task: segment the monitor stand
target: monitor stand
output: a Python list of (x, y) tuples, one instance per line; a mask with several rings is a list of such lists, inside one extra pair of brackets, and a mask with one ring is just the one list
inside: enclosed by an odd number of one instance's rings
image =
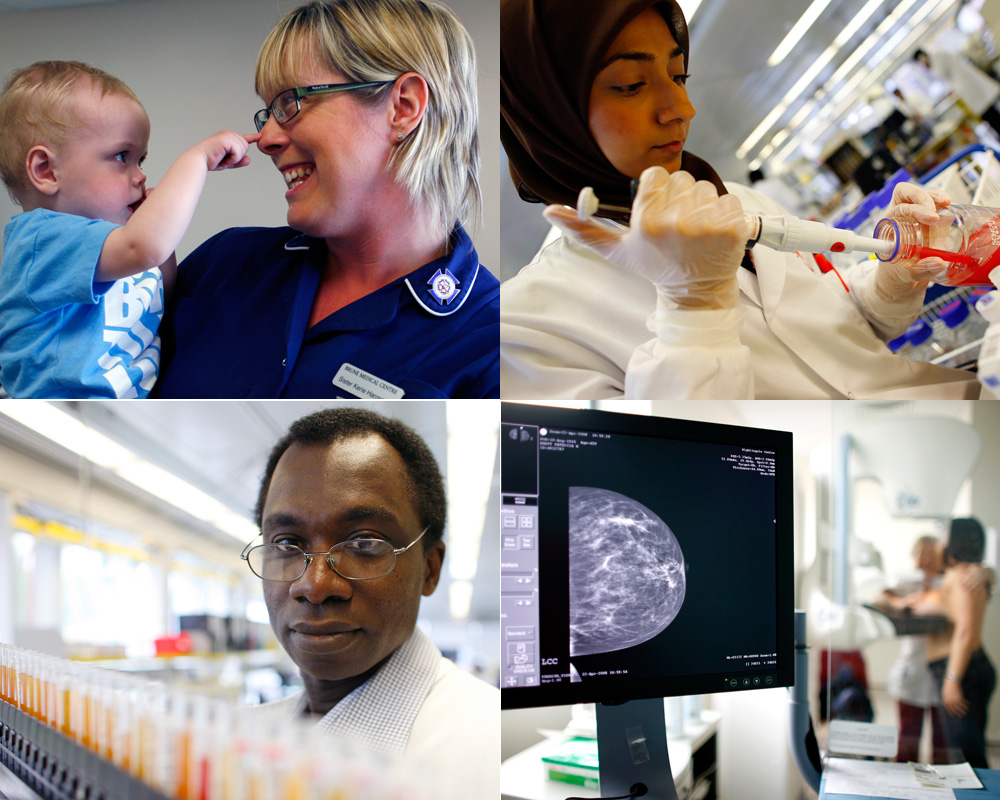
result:
[[(643, 797), (649, 800), (678, 800), (669, 760), (663, 698), (630, 701), (619, 705), (596, 704), (596, 712), (600, 786), (601, 795), (607, 797)], [(639, 790), (638, 785), (645, 788), (644, 792)]]

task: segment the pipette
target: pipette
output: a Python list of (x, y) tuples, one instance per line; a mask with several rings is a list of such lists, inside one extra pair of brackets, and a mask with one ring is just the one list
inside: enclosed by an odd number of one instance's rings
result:
[[(829, 227), (818, 222), (802, 219), (789, 215), (747, 215), (747, 249), (759, 244), (774, 250), (786, 252), (860, 252), (886, 255), (894, 249), (894, 242), (859, 236), (850, 231)], [(585, 187), (578, 196), (577, 212), (581, 220), (589, 219), (599, 211), (630, 213), (631, 209), (627, 207), (601, 204), (591, 187)]]

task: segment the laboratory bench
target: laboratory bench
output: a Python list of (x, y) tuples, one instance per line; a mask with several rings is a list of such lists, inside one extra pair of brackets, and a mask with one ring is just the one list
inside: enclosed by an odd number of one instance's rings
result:
[[(714, 711), (702, 711), (700, 722), (685, 721), (684, 737), (668, 736), (668, 751), (675, 784), (680, 800), (696, 796), (702, 800), (715, 800), (718, 796), (716, 764), (717, 760), (717, 730), (721, 713)], [(501, 765), (500, 778), (501, 800), (563, 800), (567, 797), (600, 798), (600, 791), (554, 780), (548, 779), (542, 757), (548, 755), (563, 739), (553, 738), (534, 745), (504, 761)]]

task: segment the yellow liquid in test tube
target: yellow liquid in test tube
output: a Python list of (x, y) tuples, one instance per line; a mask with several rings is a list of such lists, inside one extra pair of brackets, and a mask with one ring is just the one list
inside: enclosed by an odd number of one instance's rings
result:
[(290, 774), (286, 779), (283, 792), (283, 800), (306, 800), (305, 789), (301, 775), (297, 774)]
[(145, 714), (141, 713), (139, 724), (138, 771), (137, 773), (140, 780), (148, 781), (150, 777), (150, 762), (148, 750), (152, 748), (152, 735), (151, 724)]
[(25, 710), (32, 718), (37, 718), (37, 682), (35, 676), (28, 674), (25, 679), (26, 690), (25, 695)]
[(69, 736), (76, 741), (81, 741), (83, 734), (83, 722), (82, 718), (83, 714), (81, 698), (78, 691), (70, 687), (69, 694), (68, 719), (69, 721)]

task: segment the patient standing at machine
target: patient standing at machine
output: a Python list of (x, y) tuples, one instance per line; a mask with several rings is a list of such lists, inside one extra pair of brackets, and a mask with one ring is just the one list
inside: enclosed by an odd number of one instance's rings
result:
[(940, 589), (929, 591), (913, 609), (919, 613), (945, 615), (950, 622), (945, 633), (931, 635), (928, 649), (929, 668), (936, 681), (946, 713), (943, 717), (948, 744), (952, 754), (948, 761), (966, 761), (974, 767), (988, 768), (985, 746), (985, 734), (988, 704), (996, 684), (996, 672), (982, 645), (982, 630), (989, 590), (985, 584), (972, 591), (963, 586), (967, 571), (983, 557), (985, 538), (983, 528), (976, 519), (952, 519), (947, 546), (944, 551), (944, 577)]
[[(899, 741), (896, 762), (919, 761), (919, 745), (926, 711), (930, 713), (932, 729), (932, 763), (945, 763), (947, 753), (940, 704), (940, 692), (929, 670), (927, 654), (929, 641), (927, 635), (907, 635), (901, 637), (899, 650), (888, 675), (888, 693), (897, 701), (899, 713)], [(886, 590), (878, 606), (899, 610), (910, 609), (913, 604), (923, 599), (926, 593), (939, 588), (941, 581), (941, 555), (938, 539), (930, 534), (919, 538), (912, 549), (916, 568), (921, 571), (923, 578), (919, 583), (901, 584), (891, 591)]]

